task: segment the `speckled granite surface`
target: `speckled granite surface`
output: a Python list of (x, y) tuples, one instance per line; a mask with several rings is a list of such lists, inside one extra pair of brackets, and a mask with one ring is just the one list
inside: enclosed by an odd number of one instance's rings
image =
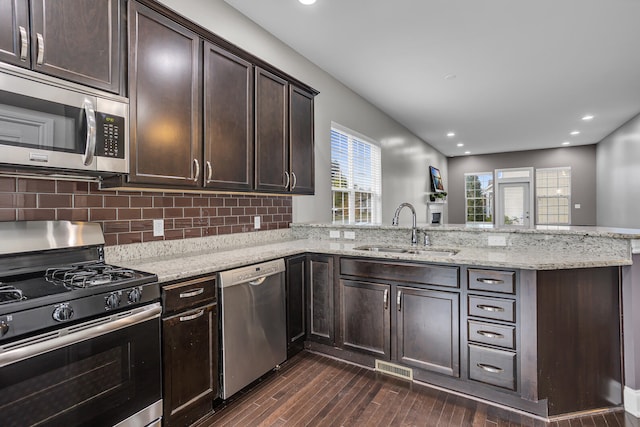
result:
[[(452, 256), (426, 251), (420, 254), (371, 252), (355, 249), (361, 245), (372, 244), (408, 247), (410, 229), (394, 227), (386, 234), (384, 227), (372, 227), (367, 230), (360, 229), (355, 240), (316, 238), (311, 235), (304, 238), (300, 235), (302, 228), (297, 226), (290, 230), (280, 230), (164, 242), (159, 242), (111, 247), (106, 248), (107, 262), (155, 273), (161, 282), (171, 281), (225, 270), (263, 261), (307, 252), (375, 258), (478, 266), (546, 270), (611, 266), (631, 264), (630, 237), (594, 236), (595, 241), (579, 234), (569, 234), (562, 238), (557, 235), (529, 233), (535, 237), (528, 245), (520, 244), (501, 247), (473, 246), (474, 240), (486, 239), (486, 235), (472, 236), (462, 230), (448, 230), (452, 235), (445, 238), (429, 233), (434, 246), (426, 249), (454, 249), (459, 252)], [(317, 231), (323, 227), (305, 227)], [(445, 240), (453, 244), (442, 244)]]

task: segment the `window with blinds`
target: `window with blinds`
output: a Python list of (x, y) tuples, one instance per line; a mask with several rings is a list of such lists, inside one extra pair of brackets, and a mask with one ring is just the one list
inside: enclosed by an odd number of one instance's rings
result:
[(381, 219), (381, 155), (380, 148), (372, 142), (367, 141), (367, 138), (345, 128), (334, 125), (331, 130), (331, 170), (332, 192), (332, 221), (336, 224), (363, 224), (380, 223)]
[(537, 219), (536, 223), (542, 225), (571, 225), (570, 209), (571, 201), (571, 167), (560, 167), (558, 168), (545, 168), (536, 170), (536, 207)]

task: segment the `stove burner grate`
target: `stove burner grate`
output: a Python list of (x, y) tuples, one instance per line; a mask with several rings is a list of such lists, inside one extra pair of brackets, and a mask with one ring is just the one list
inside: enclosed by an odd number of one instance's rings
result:
[(0, 305), (20, 301), (26, 299), (21, 290), (15, 288), (15, 287), (8, 285), (3, 285), (0, 281)]
[(55, 283), (60, 283), (71, 288), (85, 288), (113, 283), (122, 280), (130, 279), (135, 277), (135, 272), (132, 270), (98, 263), (96, 264), (86, 264), (52, 268), (47, 269), (45, 274), (46, 280)]

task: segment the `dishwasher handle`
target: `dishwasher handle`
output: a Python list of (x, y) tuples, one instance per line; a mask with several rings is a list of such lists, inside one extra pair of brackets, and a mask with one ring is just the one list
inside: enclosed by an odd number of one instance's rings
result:
[(258, 286), (264, 283), (268, 276), (264, 276), (255, 280), (249, 281), (248, 283), (253, 286)]

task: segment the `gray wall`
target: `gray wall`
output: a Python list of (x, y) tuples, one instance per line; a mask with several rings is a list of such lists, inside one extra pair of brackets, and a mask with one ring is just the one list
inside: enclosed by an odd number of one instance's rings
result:
[(161, 2), (186, 17), (320, 91), (315, 101), (315, 196), (297, 196), (293, 198), (293, 222), (326, 222), (331, 220), (330, 141), (330, 126), (333, 121), (380, 142), (382, 149), (382, 218), (384, 223), (389, 223), (398, 204), (407, 200), (416, 206), (420, 220), (426, 219), (426, 193), (428, 189), (428, 165), (432, 164), (440, 168), (446, 179), (447, 161), (444, 156), (418, 138), (402, 126), (315, 65), (238, 12), (222, 0), (161, 0)]
[[(449, 223), (465, 223), (464, 173), (492, 172), (496, 169), (523, 167), (546, 168), (571, 166), (572, 174), (571, 202), (572, 206), (571, 217), (572, 225), (596, 225), (596, 145), (585, 145), (587, 146), (567, 147), (553, 149), (537, 150), (450, 158), (448, 166), (448, 194)], [(575, 209), (574, 204), (581, 204), (581, 209)]]
[(640, 114), (619, 128), (597, 145), (597, 172), (598, 176), (597, 193), (597, 224), (603, 226), (630, 228), (640, 228)]

